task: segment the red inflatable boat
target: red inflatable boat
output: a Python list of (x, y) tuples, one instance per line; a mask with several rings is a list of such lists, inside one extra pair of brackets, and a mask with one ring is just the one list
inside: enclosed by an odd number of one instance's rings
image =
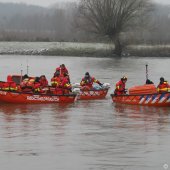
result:
[(89, 90), (90, 89), (82, 88), (80, 85), (80, 83), (76, 83), (74, 84), (73, 85), (73, 92), (77, 93), (78, 95), (78, 100), (91, 100), (104, 99), (106, 96), (110, 87), (110, 84), (109, 83), (105, 83), (101, 86), (103, 87), (96, 86), (93, 86), (93, 88)]
[(155, 86), (153, 85), (145, 85), (143, 86), (136, 86), (132, 88), (129, 89), (129, 94), (123, 95), (117, 95), (111, 94), (111, 95), (113, 102), (118, 103), (134, 105), (154, 106), (161, 107), (170, 107), (170, 92), (158, 93)]
[[(72, 93), (68, 94), (61, 94), (63, 95), (56, 94), (53, 92), (54, 90), (53, 88), (49, 86), (47, 87), (47, 91), (44, 93), (35, 93), (32, 91), (28, 92), (20, 91), (22, 90), (13, 91), (9, 90), (5, 90), (2, 88), (4, 83), (7, 83), (1, 81), (0, 84), (0, 102), (13, 103), (18, 103), (31, 104), (35, 104), (58, 103), (70, 103), (74, 102), (77, 98), (77, 94)], [(12, 81), (16, 83), (18, 85), (21, 81), (22, 78), (21, 75), (11, 75)]]
[(77, 97), (76, 96), (78, 95), (74, 94), (57, 95), (49, 94), (38, 94), (32, 93), (16, 92), (0, 90), (0, 102), (13, 103), (33, 104), (38, 104), (55, 103), (71, 103), (75, 101)]
[(106, 96), (108, 92), (108, 89), (102, 89), (98, 90), (92, 90), (88, 91), (80, 90), (78, 97), (79, 100), (91, 100), (100, 99), (104, 99)]

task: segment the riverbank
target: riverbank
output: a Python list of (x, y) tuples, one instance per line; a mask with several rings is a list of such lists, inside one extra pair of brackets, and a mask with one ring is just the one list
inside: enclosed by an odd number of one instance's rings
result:
[(131, 55), (132, 56), (148, 57), (170, 57), (170, 45), (131, 45), (127, 47), (127, 53)]
[[(3, 55), (13, 54), (22, 55), (39, 55), (60, 56), (77, 56), (96, 57), (116, 57), (113, 52), (114, 50), (114, 45), (112, 44), (96, 43), (80, 43), (60, 42), (0, 42), (0, 54)], [(170, 45), (130, 45), (125, 48), (127, 49), (123, 51), (122, 55), (125, 56), (129, 56), (150, 57), (170, 57)]]

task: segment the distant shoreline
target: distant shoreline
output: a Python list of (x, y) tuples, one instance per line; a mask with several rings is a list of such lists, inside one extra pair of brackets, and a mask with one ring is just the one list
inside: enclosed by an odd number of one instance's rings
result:
[[(74, 43), (68, 42), (0, 42), (0, 54), (3, 55), (37, 55), (58, 56), (67, 56), (88, 57), (117, 57), (114, 53), (114, 45), (112, 44), (96, 43), (78, 43), (72, 42)], [(123, 50), (122, 56), (126, 57), (127, 56), (149, 57), (170, 57), (170, 45), (128, 45), (124, 51)]]

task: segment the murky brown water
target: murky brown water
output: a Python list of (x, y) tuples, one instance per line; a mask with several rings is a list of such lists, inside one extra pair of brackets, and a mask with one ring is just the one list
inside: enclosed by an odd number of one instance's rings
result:
[(149, 74), (151, 79), (158, 85), (160, 76), (164, 76), (170, 82), (170, 76), (169, 67), (170, 59), (148, 58), (107, 59), (96, 58), (62, 57), (21, 56), (0, 56), (0, 79), (5, 80), (7, 74), (13, 73), (20, 74), (21, 66), (25, 73), (27, 60), (28, 62), (30, 75), (36, 75), (45, 74), (49, 80), (58, 65), (65, 63), (70, 71), (72, 82), (79, 82), (84, 73), (88, 71), (102, 82), (110, 82), (112, 86), (106, 99), (94, 101), (79, 101), (73, 104), (63, 105), (48, 104), (46, 105), (24, 105), (0, 104), (0, 165), (2, 170), (98, 170), (163, 170), (163, 164), (170, 164), (170, 108), (163, 108), (145, 107), (113, 104), (109, 95), (113, 90), (113, 85), (122, 75), (126, 74), (128, 78), (127, 86), (143, 84), (145, 81), (145, 64), (149, 63)]

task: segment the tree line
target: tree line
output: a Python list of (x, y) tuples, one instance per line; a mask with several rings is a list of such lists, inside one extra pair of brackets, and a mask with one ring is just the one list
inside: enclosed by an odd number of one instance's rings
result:
[(148, 0), (81, 0), (79, 4), (74, 2), (70, 2), (61, 4), (56, 4), (51, 7), (47, 8), (37, 6), (21, 4), (5, 3), (0, 3), (0, 41), (63, 41), (68, 42), (113, 42), (115, 45), (117, 53), (121, 53), (121, 49), (124, 44), (170, 44), (170, 6), (165, 6), (157, 4), (153, 4)]

